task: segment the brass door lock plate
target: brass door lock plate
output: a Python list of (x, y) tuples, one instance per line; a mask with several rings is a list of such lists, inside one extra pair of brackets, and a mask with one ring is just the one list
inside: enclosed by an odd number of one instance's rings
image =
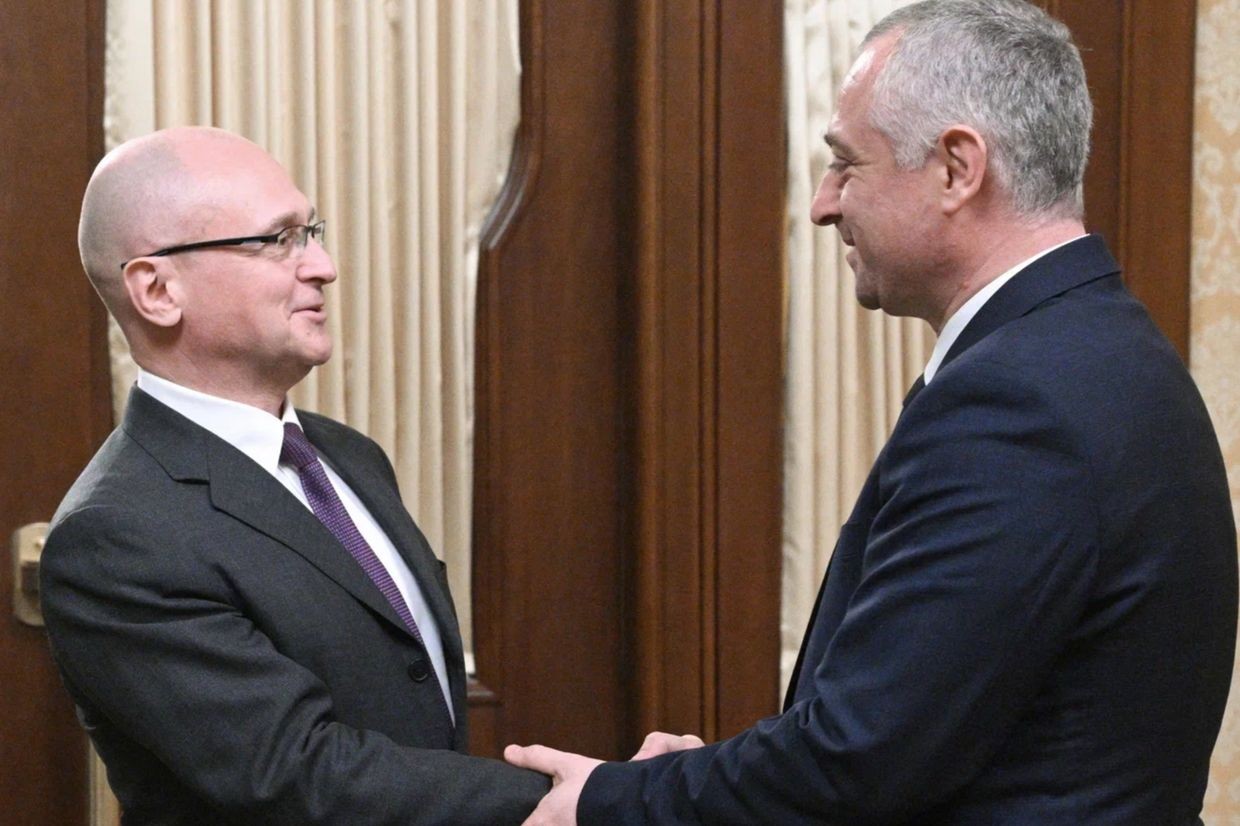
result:
[(39, 627), (44, 625), (39, 602), (39, 578), (40, 560), (49, 525), (45, 521), (21, 526), (12, 534), (11, 551), (13, 571), (13, 596), (14, 614), (19, 621), (27, 625)]

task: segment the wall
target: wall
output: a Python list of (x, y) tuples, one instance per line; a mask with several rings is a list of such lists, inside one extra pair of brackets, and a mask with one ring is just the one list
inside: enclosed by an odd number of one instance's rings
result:
[[(1195, 117), (1191, 331), (1190, 365), (1210, 409), (1228, 466), (1233, 506), (1240, 513), (1240, 44), (1240, 0), (1200, 0), (1198, 15)], [(1233, 677), (1232, 698), (1214, 754), (1210, 786), (1203, 815), (1207, 824), (1233, 823), (1240, 818), (1240, 674)]]

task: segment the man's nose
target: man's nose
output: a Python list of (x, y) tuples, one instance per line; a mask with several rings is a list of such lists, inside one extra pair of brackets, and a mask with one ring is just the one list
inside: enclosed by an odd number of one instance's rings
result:
[(829, 170), (821, 180), (811, 204), (810, 216), (813, 223), (820, 226), (830, 226), (836, 224), (841, 218), (839, 207), (839, 189), (837, 176)]
[(308, 238), (298, 266), (298, 277), (307, 280), (317, 280), (327, 283), (334, 281), (337, 276), (333, 260), (330, 255), (318, 240), (313, 238)]

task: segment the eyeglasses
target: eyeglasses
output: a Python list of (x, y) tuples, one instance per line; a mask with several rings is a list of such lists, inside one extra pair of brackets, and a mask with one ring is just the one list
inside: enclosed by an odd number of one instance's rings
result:
[[(311, 237), (322, 243), (325, 237), (325, 219), (310, 225), (290, 225), (273, 234), (230, 238), (198, 242), (168, 247), (139, 257), (161, 257), (186, 252), (219, 247), (228, 247), (252, 245), (273, 245), (283, 258), (295, 251), (303, 250)], [(121, 270), (131, 261), (136, 259), (132, 258), (120, 263)]]

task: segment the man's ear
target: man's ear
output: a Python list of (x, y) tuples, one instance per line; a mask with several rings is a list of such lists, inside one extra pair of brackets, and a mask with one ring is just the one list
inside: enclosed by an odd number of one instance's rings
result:
[(981, 190), (987, 174), (988, 147), (983, 137), (973, 128), (963, 125), (956, 125), (948, 128), (939, 137), (934, 152), (941, 165), (942, 172), (941, 185), (941, 206), (946, 214), (954, 214), (973, 199)]
[(147, 258), (136, 258), (127, 264), (122, 275), (125, 290), (136, 314), (147, 322), (160, 327), (169, 328), (176, 326), (182, 318), (182, 297), (176, 277), (176, 269), (174, 265), (162, 258)]

